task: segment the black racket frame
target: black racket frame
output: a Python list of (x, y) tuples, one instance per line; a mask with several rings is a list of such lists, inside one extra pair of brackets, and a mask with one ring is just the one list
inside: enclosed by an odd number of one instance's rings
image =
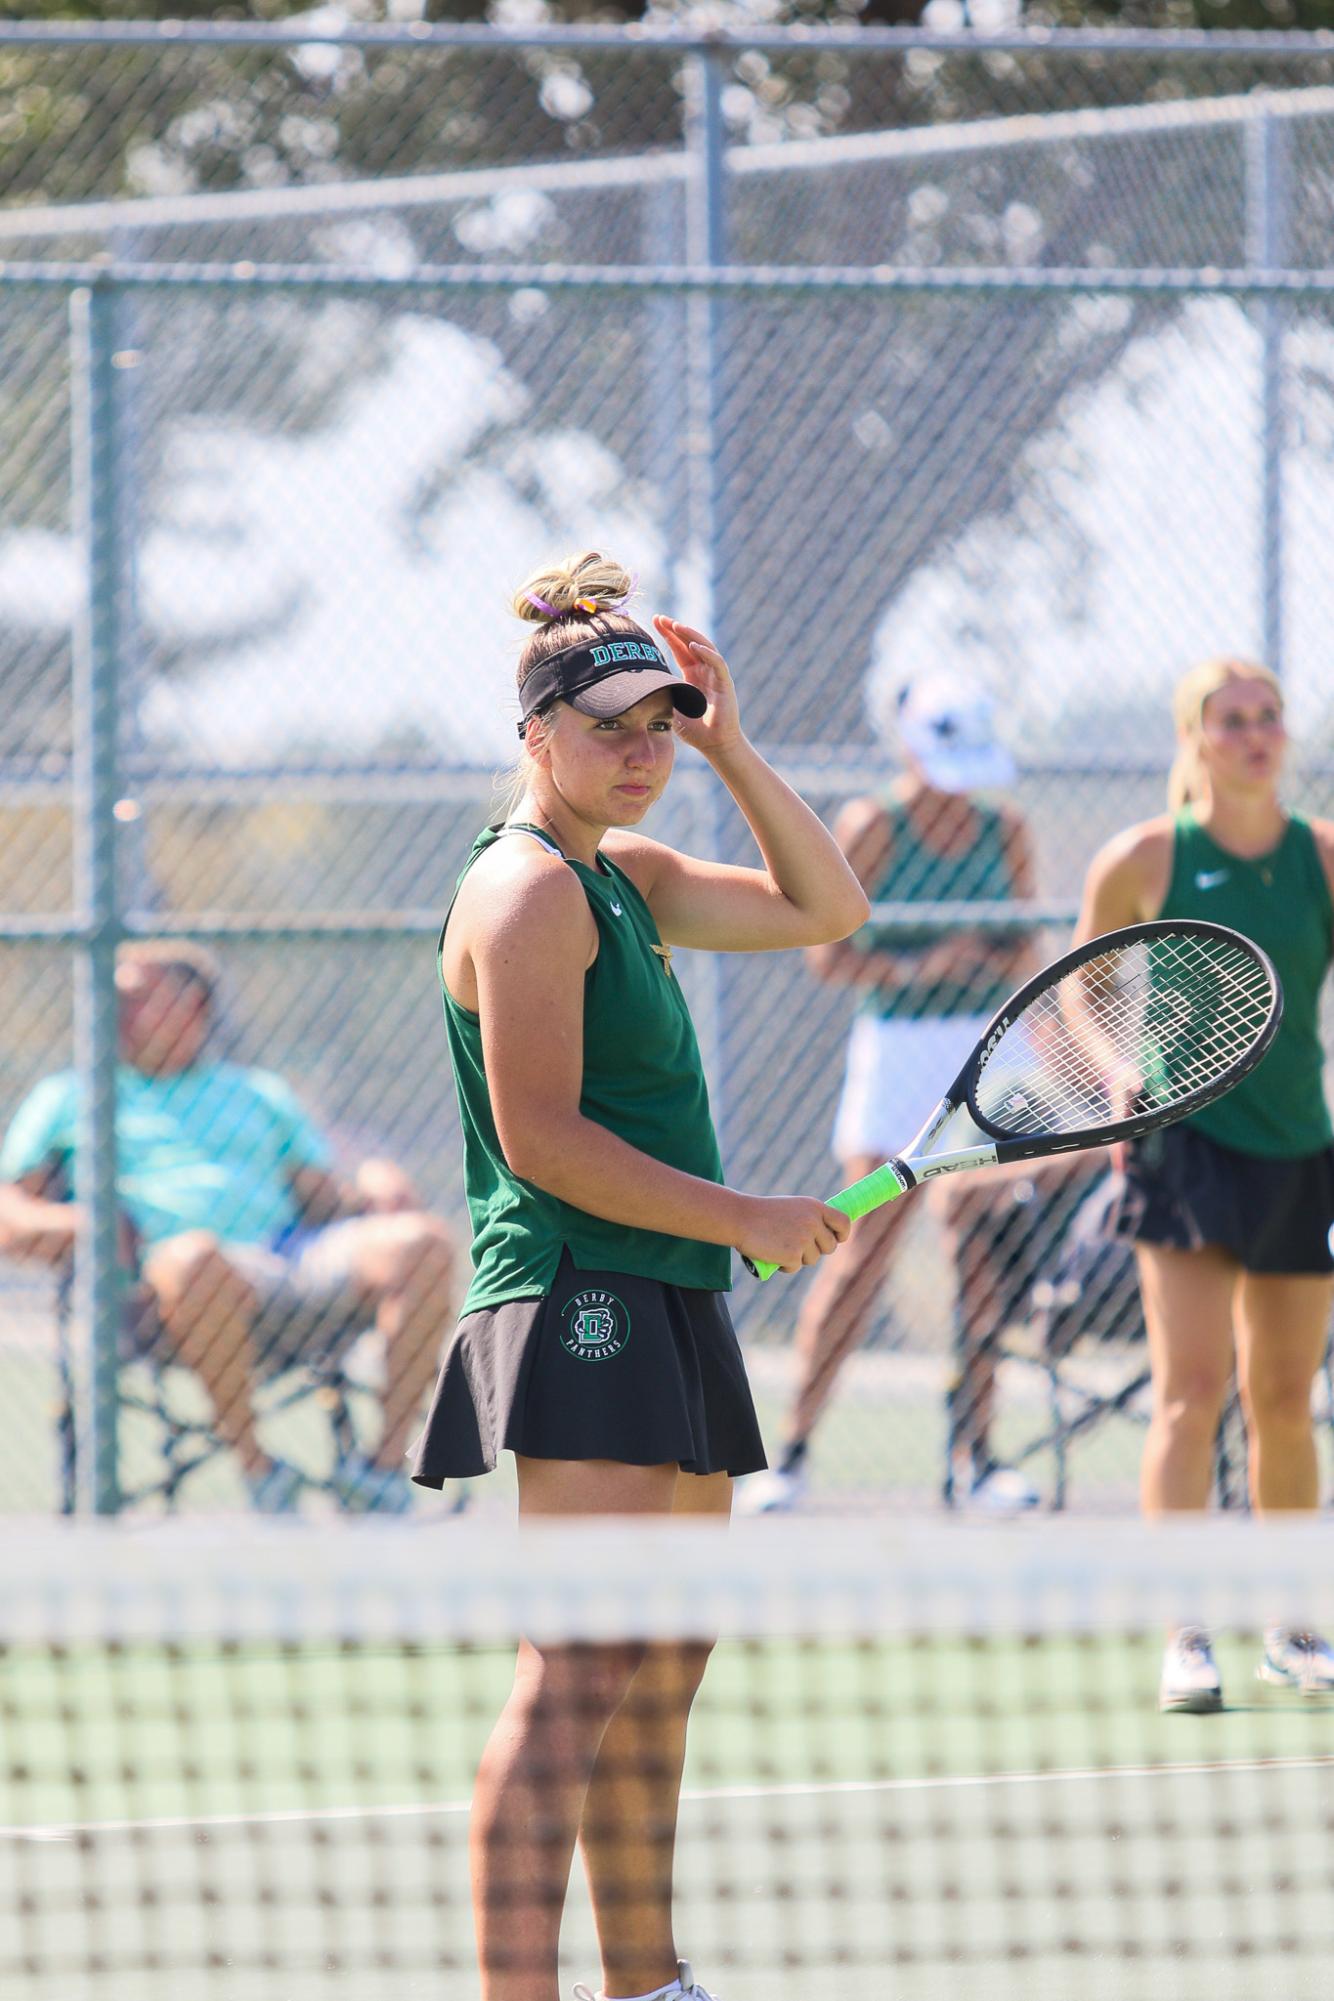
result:
[[(1272, 960), (1257, 944), (1232, 928), (1202, 920), (1157, 919), (1098, 935), (1042, 969), (1012, 995), (993, 1016), (947, 1096), (966, 1105), (970, 1119), (995, 1143), (998, 1162), (1020, 1161), (1078, 1149), (1130, 1140), (1185, 1118), (1224, 1095), (1256, 1068), (1274, 1041), (1283, 1015), (1282, 987)], [(980, 1111), (974, 1091), (988, 1050), (1042, 992), (1058, 984), (1079, 967), (1127, 945), (1169, 936), (1219, 939), (1239, 949), (1258, 963), (1269, 980), (1272, 998), (1268, 1018), (1252, 1045), (1218, 1078), (1170, 1107), (1139, 1114), (1116, 1122), (1058, 1135), (1014, 1137)]]

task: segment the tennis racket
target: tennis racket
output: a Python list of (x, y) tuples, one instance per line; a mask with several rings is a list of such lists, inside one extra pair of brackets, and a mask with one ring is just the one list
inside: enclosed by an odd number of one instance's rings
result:
[[(1186, 1116), (1222, 1096), (1253, 1070), (1272, 1043), (1282, 1016), (1282, 990), (1272, 962), (1255, 944), (1229, 928), (1205, 922), (1158, 920), (1103, 934), (1058, 959), (1017, 991), (992, 1018), (956, 1079), (904, 1152), (827, 1201), (854, 1219), (901, 1196), (929, 1177), (1131, 1140)], [(750, 1272), (765, 1280), (780, 1267), (744, 1258)], [(944, 1127), (958, 1117), (960, 1129), (950, 1138), (968, 1143), (940, 1147)]]

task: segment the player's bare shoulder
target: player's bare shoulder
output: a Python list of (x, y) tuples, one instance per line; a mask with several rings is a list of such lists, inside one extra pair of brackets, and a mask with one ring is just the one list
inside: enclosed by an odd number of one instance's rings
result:
[(1324, 819), (1310, 818), (1308, 822), (1320, 861), (1332, 896), (1334, 896), (1334, 821)]
[(840, 842), (877, 837), (887, 842), (891, 836), (891, 816), (889, 804), (884, 798), (871, 794), (861, 794), (850, 797), (843, 802), (834, 818), (833, 830)]
[(478, 958), (510, 958), (518, 965), (531, 953), (572, 952), (590, 966), (597, 952), (597, 930), (583, 889), (575, 873), (558, 853), (529, 836), (515, 835), (496, 842), (477, 858), (459, 889), (445, 932), (441, 955), (441, 973), (450, 992), (461, 1005), (476, 1010)]
[(456, 911), (470, 937), (499, 936), (512, 929), (541, 930), (578, 923), (595, 942), (596, 930), (580, 880), (557, 850), (523, 833), (497, 840), (473, 865), (460, 892)]
[(1171, 814), (1163, 814), (1122, 829), (1097, 851), (1089, 868), (1079, 932), (1084, 936), (1157, 917), (1166, 899), (1171, 880), (1176, 823)]
[(883, 797), (867, 794), (848, 798), (839, 809), (831, 826), (835, 839), (863, 886), (881, 877), (888, 864), (893, 844), (893, 821), (889, 804)]
[(1161, 876), (1160, 902), (1166, 893), (1175, 836), (1175, 822), (1169, 813), (1127, 827), (1106, 843), (1098, 856), (1106, 869), (1143, 886), (1153, 884)]

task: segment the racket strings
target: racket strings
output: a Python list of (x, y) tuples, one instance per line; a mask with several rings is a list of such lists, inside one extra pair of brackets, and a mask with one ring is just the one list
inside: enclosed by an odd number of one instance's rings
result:
[(975, 1088), (977, 1107), (991, 1123), (1017, 1136), (1072, 1133), (1169, 1110), (1219, 1082), (1255, 1044), (1270, 1016), (1275, 996), (1262, 961), (1228, 940), (1171, 935), (1135, 941), (1085, 963), (1038, 992), (983, 1059)]

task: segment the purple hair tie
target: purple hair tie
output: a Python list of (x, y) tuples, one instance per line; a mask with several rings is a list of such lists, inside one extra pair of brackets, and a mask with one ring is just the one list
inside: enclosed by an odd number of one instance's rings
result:
[(546, 601), (531, 591), (525, 590), (524, 595), (527, 600), (549, 618), (556, 619), (563, 615), (558, 610)]

